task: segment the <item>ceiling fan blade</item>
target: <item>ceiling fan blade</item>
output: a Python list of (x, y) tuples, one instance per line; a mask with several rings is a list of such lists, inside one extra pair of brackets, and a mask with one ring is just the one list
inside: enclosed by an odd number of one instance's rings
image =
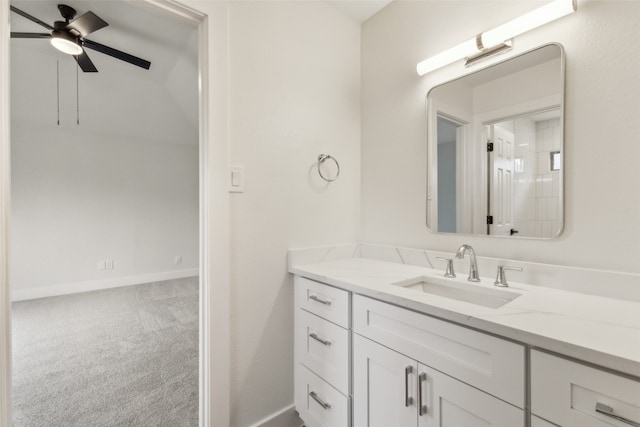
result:
[(15, 32), (11, 32), (11, 38), (27, 38), (36, 39), (51, 38), (51, 35), (48, 33), (35, 33)]
[(95, 66), (87, 54), (84, 50), (83, 53), (79, 55), (74, 55), (74, 58), (83, 72), (98, 72), (97, 68)]
[(90, 40), (84, 39), (82, 42), (84, 47), (89, 48), (121, 60), (137, 66), (149, 70), (151, 63), (145, 60), (112, 48)]
[(24, 17), (25, 18), (46, 28), (50, 30), (54, 30), (54, 28), (50, 25), (39, 19), (34, 17), (27, 13), (11, 5), (10, 8), (13, 12)]
[(71, 22), (66, 26), (66, 29), (73, 30), (77, 32), (80, 37), (84, 37), (91, 33), (110, 25), (92, 12), (87, 12)]

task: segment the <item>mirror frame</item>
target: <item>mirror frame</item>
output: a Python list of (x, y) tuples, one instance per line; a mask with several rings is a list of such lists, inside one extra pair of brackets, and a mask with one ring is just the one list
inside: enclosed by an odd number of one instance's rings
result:
[[(425, 224), (428, 231), (434, 234), (471, 237), (488, 237), (495, 238), (547, 240), (558, 238), (564, 232), (565, 226), (565, 188), (564, 179), (566, 148), (565, 122), (566, 118), (565, 100), (566, 96), (566, 53), (562, 44), (555, 42), (550, 42), (510, 56), (500, 61), (494, 62), (484, 67), (443, 82), (431, 87), (428, 91), (425, 99), (427, 124), (427, 164), (425, 204), (426, 209)], [(433, 187), (437, 188), (437, 168), (432, 167), (432, 160), (437, 153), (436, 149), (437, 145), (436, 123), (440, 111), (434, 111), (430, 96), (434, 90), (450, 83), (456, 82), (464, 78), (478, 73), (549, 46), (558, 47), (560, 56), (560, 102), (559, 109), (561, 116), (560, 124), (561, 144), (561, 158), (559, 180), (559, 205), (560, 223), (558, 228), (551, 237), (491, 235), (484, 233), (452, 233), (435, 231), (430, 228), (430, 209), (435, 209), (430, 206), (430, 201), (437, 198), (437, 191)], [(487, 155), (486, 150), (482, 150), (478, 144), (472, 148), (472, 154), (476, 154), (481, 160), (479, 169), (481, 173), (480, 179), (471, 191), (472, 204), (478, 207), (477, 198), (485, 199), (479, 204), (486, 207), (488, 198), (488, 184)], [(494, 123), (521, 116), (523, 114), (514, 114), (493, 119), (489, 122)], [(478, 225), (480, 221), (476, 219), (473, 224)]]

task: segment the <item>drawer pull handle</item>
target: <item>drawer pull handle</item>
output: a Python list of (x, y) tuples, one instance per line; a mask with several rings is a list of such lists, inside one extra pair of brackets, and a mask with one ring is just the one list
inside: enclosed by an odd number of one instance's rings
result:
[(331, 408), (331, 405), (323, 400), (317, 395), (315, 391), (311, 391), (309, 394), (309, 396), (315, 400), (322, 408), (326, 410)]
[(640, 423), (633, 421), (615, 414), (613, 408), (607, 405), (597, 402), (595, 408), (596, 412), (600, 413), (604, 415), (615, 419), (635, 427), (640, 427)]
[(331, 301), (329, 300), (325, 300), (320, 298), (316, 295), (315, 294), (311, 294), (309, 297), (309, 299), (313, 300), (322, 304), (329, 306), (331, 305)]
[(423, 384), (426, 383), (427, 378), (427, 374), (422, 372), (419, 376), (418, 388), (419, 392), (419, 416), (424, 416), (427, 412), (427, 408), (426, 404), (423, 404)]
[(413, 368), (414, 367), (410, 365), (405, 368), (405, 407), (407, 407), (411, 406), (413, 402), (413, 398), (409, 396), (409, 376), (412, 372)]
[(309, 334), (309, 337), (317, 341), (326, 346), (331, 346), (332, 343), (331, 340), (326, 340), (320, 337), (314, 332)]

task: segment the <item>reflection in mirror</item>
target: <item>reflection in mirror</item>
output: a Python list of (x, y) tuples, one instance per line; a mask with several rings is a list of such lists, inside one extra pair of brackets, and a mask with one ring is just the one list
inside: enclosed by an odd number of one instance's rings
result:
[(545, 238), (555, 237), (561, 232), (563, 225), (563, 175), (562, 164), (563, 142), (563, 86), (564, 77), (563, 54), (560, 45), (553, 44), (539, 48), (480, 71), (438, 86), (430, 91), (428, 97), (429, 143), (428, 149), (429, 161), (427, 205), (427, 225), (435, 232)]

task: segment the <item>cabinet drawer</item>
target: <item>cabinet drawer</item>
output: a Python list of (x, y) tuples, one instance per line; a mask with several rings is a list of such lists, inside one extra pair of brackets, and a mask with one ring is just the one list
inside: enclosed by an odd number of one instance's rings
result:
[(350, 348), (349, 331), (328, 321), (298, 308), (296, 315), (296, 331), (295, 342), (298, 361), (342, 392), (348, 396), (350, 389), (350, 374), (349, 370)]
[(294, 281), (296, 305), (314, 314), (348, 329), (350, 325), (349, 319), (350, 315), (349, 292), (310, 280), (296, 275)]
[(436, 369), (504, 400), (520, 408), (524, 408), (525, 400), (525, 350), (523, 346), (430, 317), (361, 296), (355, 295), (353, 299), (353, 312), (354, 332), (394, 349), (424, 364)]
[[(640, 425), (640, 382), (538, 351), (531, 351), (531, 362), (532, 412), (547, 420), (565, 427), (582, 426), (601, 427)], [(597, 412), (595, 407), (599, 404), (603, 405), (599, 409), (613, 411), (610, 416)], [(614, 416), (628, 419), (627, 423), (614, 418)]]
[(295, 401), (296, 409), (307, 427), (348, 427), (351, 420), (349, 398), (338, 391), (302, 365), (298, 364), (296, 374)]

